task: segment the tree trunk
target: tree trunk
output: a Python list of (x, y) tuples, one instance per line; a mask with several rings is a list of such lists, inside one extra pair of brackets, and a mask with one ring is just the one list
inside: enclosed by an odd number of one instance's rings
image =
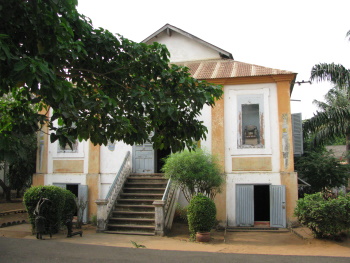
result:
[(11, 201), (11, 188), (5, 184), (3, 180), (0, 179), (0, 187), (3, 189), (5, 196), (6, 201)]

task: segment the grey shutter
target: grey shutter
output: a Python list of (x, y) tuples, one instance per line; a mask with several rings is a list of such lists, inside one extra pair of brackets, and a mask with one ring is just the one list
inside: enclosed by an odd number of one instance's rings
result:
[(301, 156), (303, 153), (303, 141), (302, 122), (302, 117), (301, 113), (296, 113), (292, 114), (292, 121), (293, 139), (294, 155), (297, 156)]
[(154, 173), (154, 151), (152, 143), (151, 143), (146, 142), (148, 143), (146, 143), (142, 145), (137, 145), (133, 147), (133, 172), (140, 173)]
[(270, 226), (273, 227), (280, 227), (285, 228), (286, 226), (286, 204), (285, 195), (286, 191), (284, 185), (270, 185)]
[(83, 214), (83, 223), (87, 223), (88, 221), (88, 190), (88, 186), (86, 185), (78, 185), (78, 198), (79, 202), (83, 202), (87, 204)]
[(254, 226), (254, 186), (252, 185), (237, 185), (236, 188), (236, 225), (239, 226)]

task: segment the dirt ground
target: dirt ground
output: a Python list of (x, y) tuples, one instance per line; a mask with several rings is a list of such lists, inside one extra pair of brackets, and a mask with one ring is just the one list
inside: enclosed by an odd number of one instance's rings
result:
[[(171, 232), (165, 237), (154, 237), (111, 235), (96, 233), (94, 226), (86, 225), (83, 229), (84, 233), (83, 238), (78, 237), (70, 239), (65, 238), (64, 234), (60, 234), (54, 235), (53, 240), (66, 242), (92, 244), (101, 245), (127, 247), (132, 247), (130, 240), (134, 240), (150, 249), (171, 250), (202, 251), (226, 253), (265, 254), (293, 255), (328, 256), (350, 257), (350, 238), (340, 242), (329, 240), (322, 240), (314, 239), (307, 228), (297, 228), (294, 230), (300, 234), (300, 237), (290, 232), (275, 233), (267, 232), (236, 232), (212, 231), (212, 240), (208, 243), (200, 243), (190, 241), (188, 228), (185, 224), (174, 223)], [(30, 235), (30, 225), (19, 226), (25, 228), (27, 232), (22, 234), (18, 232), (10, 231), (12, 227), (4, 228), (0, 228), (0, 236), (22, 238), (36, 238)], [(0, 216), (0, 224), (9, 222), (25, 220), (28, 222), (28, 217), (27, 213), (20, 213)], [(18, 209), (25, 209), (20, 199), (10, 203), (5, 203), (0, 201), (0, 212)]]
[[(23, 202), (21, 199), (12, 199), (14, 200), (10, 203), (9, 203), (4, 200), (0, 200), (0, 213), (3, 212), (14, 210), (21, 210), (25, 209)], [(0, 215), (0, 226), (4, 223), (12, 222), (17, 221), (23, 222), (21, 221), (25, 220), (28, 222), (28, 214), (26, 213), (15, 213), (17, 214), (12, 213), (8, 215)]]

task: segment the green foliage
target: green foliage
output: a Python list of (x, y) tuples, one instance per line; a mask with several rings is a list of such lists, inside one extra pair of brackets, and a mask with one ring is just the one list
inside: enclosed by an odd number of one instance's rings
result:
[(326, 93), (325, 97), (325, 102), (314, 100), (314, 104), (316, 104), (320, 110), (315, 116), (310, 119), (306, 120), (303, 124), (304, 136), (309, 139), (313, 147), (321, 145), (329, 145), (335, 143), (339, 144), (341, 143), (346, 144), (346, 137), (350, 135), (348, 130), (350, 113), (349, 91), (347, 86), (341, 87), (335, 86)]
[(313, 193), (326, 190), (328, 188), (340, 187), (346, 185), (348, 181), (349, 175), (349, 165), (341, 164), (339, 160), (333, 156), (332, 152), (324, 150), (325, 151), (311, 151), (307, 152), (301, 157), (297, 158), (295, 164), (295, 168), (299, 176), (306, 181), (311, 185), (310, 192)]
[(183, 192), (187, 201), (190, 201), (194, 195), (201, 193), (213, 199), (218, 192), (220, 192), (222, 184), (224, 183), (224, 176), (222, 173), (216, 158), (210, 154), (200, 149), (192, 151), (185, 150), (185, 151), (172, 154), (165, 159), (165, 163), (162, 170), (165, 174), (165, 177), (172, 179), (177, 183)]
[(304, 198), (297, 200), (297, 205), (295, 210), (295, 214), (300, 222), (311, 230), (316, 237), (320, 238), (329, 237), (334, 238), (338, 237), (341, 232), (346, 231), (350, 229), (350, 194), (346, 195), (347, 196), (342, 195), (336, 198), (326, 198), (320, 193), (310, 195), (306, 195)]
[[(0, 141), (5, 142), (7, 138), (40, 130), (45, 123), (49, 125), (51, 142), (58, 140), (61, 145), (72, 144), (76, 139), (83, 140), (89, 139), (95, 144), (105, 144), (109, 141), (123, 141), (128, 144), (143, 144), (151, 132), (156, 131), (151, 140), (156, 149), (170, 148), (174, 151), (193, 147), (193, 141), (204, 139), (207, 130), (202, 121), (197, 118), (205, 104), (213, 106), (216, 99), (220, 98), (223, 92), (220, 86), (216, 86), (191, 78), (187, 68), (169, 64), (169, 53), (165, 46), (158, 43), (148, 45), (131, 41), (120, 36), (116, 36), (102, 28), (95, 29), (89, 19), (77, 12), (77, 0), (64, 0), (31, 1), (13, 0), (0, 2), (0, 97), (12, 94), (13, 100), (0, 102)], [(46, 115), (50, 107), (54, 111), (53, 116), (49, 119)], [(59, 128), (53, 124), (58, 120), (62, 124)]]
[(182, 208), (178, 202), (175, 209), (174, 220), (174, 222), (184, 223), (188, 223), (187, 212), (188, 206), (183, 207)]
[(201, 194), (198, 194), (192, 198), (188, 207), (188, 219), (190, 234), (192, 238), (194, 237), (197, 232), (210, 232), (216, 221), (216, 207), (214, 201), (207, 197)]
[[(350, 71), (343, 66), (343, 65), (331, 63), (329, 64), (323, 62), (312, 67), (310, 80), (323, 81), (329, 81), (336, 86), (325, 95), (326, 103), (316, 101), (313, 103), (317, 104), (320, 110), (315, 116), (303, 123), (303, 129), (304, 135), (308, 136), (312, 135), (312, 143), (314, 146), (319, 145), (323, 145), (328, 142), (336, 140), (338, 136), (346, 139), (347, 150), (350, 148), (350, 131), (349, 127), (350, 113), (350, 106), (349, 102), (350, 94)], [(350, 30), (347, 34), (348, 38), (350, 35)], [(350, 158), (348, 158), (348, 163), (350, 163)]]
[(62, 214), (62, 223), (64, 223), (66, 219), (70, 219), (76, 214), (77, 210), (76, 197), (71, 191), (64, 189), (63, 189), (65, 197), (64, 208)]
[(69, 191), (56, 186), (37, 186), (29, 188), (25, 193), (24, 196), (24, 204), (27, 210), (33, 229), (35, 228), (35, 217), (34, 212), (38, 202), (42, 198), (46, 198), (50, 200), (51, 204), (44, 207), (43, 214), (47, 221), (47, 224), (51, 224), (53, 233), (58, 232), (60, 226), (64, 223), (67, 218), (67, 215), (71, 214), (73, 215), (76, 209), (75, 202), (75, 196)]
[(97, 226), (97, 215), (92, 215), (91, 218), (91, 223), (93, 226)]
[(9, 171), (7, 175), (11, 189), (16, 189), (14, 190), (20, 191), (26, 188), (30, 187), (32, 175), (35, 173), (36, 164), (36, 160), (37, 140), (36, 134), (31, 134), (27, 135), (24, 135), (17, 139), (19, 143), (17, 148), (15, 149), (11, 147), (2, 150), (0, 146), (0, 151), (4, 150), (8, 153), (10, 150), (13, 153), (12, 158), (4, 158), (9, 164)]

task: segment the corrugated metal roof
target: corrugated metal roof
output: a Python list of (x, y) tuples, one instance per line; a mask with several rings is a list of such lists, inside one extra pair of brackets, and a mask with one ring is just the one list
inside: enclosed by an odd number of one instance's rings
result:
[(174, 64), (188, 67), (190, 72), (191, 76), (197, 79), (211, 79), (226, 78), (241, 77), (260, 76), (275, 75), (296, 74), (293, 72), (289, 71), (270, 68), (265, 67), (247, 63), (237, 61), (230, 59), (220, 59), (218, 60), (192, 61), (186, 62), (177, 62), (172, 64)]

